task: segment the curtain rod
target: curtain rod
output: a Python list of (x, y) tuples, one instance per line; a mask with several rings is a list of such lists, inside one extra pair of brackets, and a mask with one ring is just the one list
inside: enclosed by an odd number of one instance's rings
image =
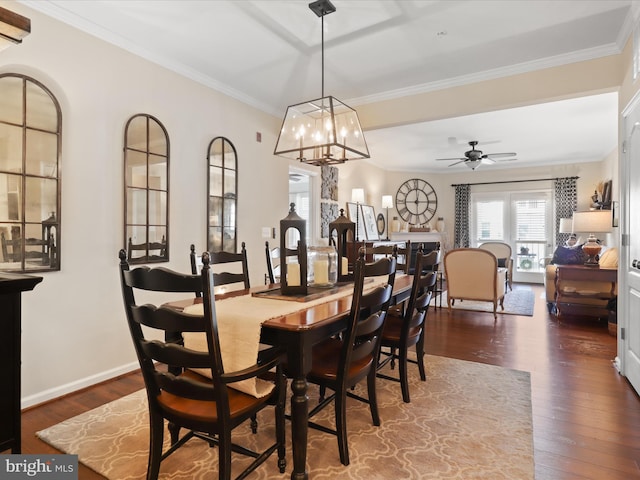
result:
[(452, 184), (451, 186), (453, 187), (465, 185), (471, 185), (469, 186), (478, 185), (486, 185), (495, 184), (514, 183), (532, 182), (541, 181), (547, 181), (556, 180), (564, 178), (569, 179), (578, 179), (578, 176), (571, 177), (565, 177), (545, 178), (525, 180), (504, 181), (484, 182), (473, 183), (463, 184)]

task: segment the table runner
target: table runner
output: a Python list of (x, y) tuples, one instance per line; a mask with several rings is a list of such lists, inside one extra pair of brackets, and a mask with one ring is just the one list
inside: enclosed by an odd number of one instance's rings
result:
[[(261, 327), (262, 323), (270, 319), (295, 313), (321, 304), (330, 302), (353, 294), (353, 290), (346, 290), (322, 298), (303, 303), (244, 295), (216, 301), (215, 305), (221, 353), (225, 372), (237, 371), (255, 365), (258, 356)], [(256, 379), (248, 379), (228, 386), (259, 398), (268, 394), (273, 387), (272, 383)], [(187, 348), (200, 351), (207, 351), (206, 338), (202, 332), (183, 332), (184, 343)], [(194, 304), (184, 309), (184, 313), (195, 315), (203, 315), (203, 304)], [(381, 277), (365, 285), (365, 291), (369, 290), (386, 283), (387, 277)], [(199, 369), (198, 373), (210, 377), (210, 371)]]

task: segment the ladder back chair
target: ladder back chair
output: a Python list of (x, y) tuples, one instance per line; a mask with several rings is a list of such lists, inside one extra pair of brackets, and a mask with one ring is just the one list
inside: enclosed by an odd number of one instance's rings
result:
[[(310, 419), (329, 404), (333, 403), (335, 410), (335, 429), (310, 421), (308, 426), (337, 436), (341, 464), (349, 465), (346, 420), (346, 400), (348, 396), (369, 404), (374, 426), (380, 426), (380, 420), (377, 404), (375, 383), (381, 336), (392, 293), (396, 267), (396, 259), (392, 256), (380, 259), (373, 263), (365, 263), (364, 249), (361, 248), (355, 265), (353, 298), (347, 327), (340, 338), (333, 337), (313, 347), (311, 369), (307, 381), (320, 386), (320, 403), (308, 413)], [(350, 389), (366, 377), (367, 382), (368, 398), (359, 397)], [(365, 291), (365, 277), (387, 277), (385, 283)], [(324, 399), (324, 393), (327, 388), (334, 392)]]
[[(222, 271), (218, 271), (213, 273), (214, 284), (217, 288), (221, 286), (242, 284), (244, 289), (250, 289), (250, 283), (247, 256), (246, 243), (242, 242), (241, 247), (241, 251), (237, 253), (222, 251), (209, 253), (210, 265), (222, 266), (218, 270), (227, 268), (232, 264), (237, 264), (235, 268), (236, 272)], [(195, 252), (195, 247), (192, 243), (190, 247), (190, 261), (192, 274), (197, 274), (199, 265), (201, 267), (201, 258)]]
[[(201, 275), (182, 274), (162, 267), (153, 269), (146, 266), (130, 270), (125, 250), (119, 252), (122, 292), (128, 325), (142, 373), (147, 393), (150, 427), (150, 441), (147, 480), (158, 479), (161, 462), (195, 436), (218, 446), (219, 479), (227, 480), (231, 478), (231, 451), (247, 455), (255, 460), (235, 478), (244, 478), (267, 459), (274, 451), (278, 451), (278, 466), (281, 473), (285, 470), (285, 445), (284, 412), (286, 382), (282, 369), (283, 354), (274, 349), (270, 358), (262, 357), (262, 362), (238, 372), (225, 372), (221, 356), (214, 299), (214, 286), (208, 253), (202, 254), (203, 266)], [(275, 406), (275, 441), (260, 453), (232, 443), (232, 430), (268, 406)], [(159, 292), (193, 292), (199, 290), (203, 292), (204, 316), (191, 315), (174, 308), (136, 303), (135, 296), (140, 290)], [(198, 332), (206, 338), (207, 351), (190, 350), (179, 344), (150, 338), (145, 335), (146, 330), (173, 332)], [(231, 388), (234, 382), (259, 376), (270, 376), (274, 383), (272, 391), (260, 399)], [(171, 446), (163, 453), (163, 443), (165, 419), (169, 424)], [(178, 373), (168, 372), (167, 365), (179, 368)], [(187, 429), (186, 433), (180, 438), (180, 429)]]
[[(398, 315), (394, 312), (389, 312), (386, 319), (381, 341), (380, 360), (378, 364), (378, 371), (390, 363), (393, 370), (397, 359), (399, 366), (398, 378), (378, 372), (378, 377), (394, 381), (400, 382), (403, 401), (409, 404), (410, 398), (407, 371), (408, 362), (417, 364), (421, 380), (425, 382), (426, 378), (424, 363), (424, 343), (425, 321), (433, 290), (436, 284), (437, 274), (434, 270), (423, 273), (424, 261), (427, 257), (437, 255), (435, 250), (426, 255), (419, 251), (416, 256), (415, 271), (408, 303), (403, 315)], [(416, 354), (415, 360), (409, 358), (408, 351), (411, 346), (415, 346)]]

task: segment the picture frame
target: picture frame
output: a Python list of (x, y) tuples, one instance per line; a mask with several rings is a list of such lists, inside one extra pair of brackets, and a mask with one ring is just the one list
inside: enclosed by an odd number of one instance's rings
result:
[(380, 241), (380, 236), (378, 232), (376, 214), (373, 206), (369, 205), (361, 205), (366, 235), (368, 241)]
[(356, 223), (356, 241), (362, 241), (367, 240), (365, 224), (364, 220), (364, 216), (360, 204), (349, 202), (347, 202), (347, 211), (348, 217), (352, 222)]

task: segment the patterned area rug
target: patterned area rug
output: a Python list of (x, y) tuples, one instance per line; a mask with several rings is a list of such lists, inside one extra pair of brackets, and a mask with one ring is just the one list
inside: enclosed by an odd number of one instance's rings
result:
[[(411, 404), (402, 403), (399, 383), (378, 379), (378, 396), (382, 425), (374, 428), (367, 405), (352, 399), (348, 406), (348, 435), (351, 463), (347, 468), (340, 463), (335, 437), (315, 430), (309, 431), (308, 470), (312, 479), (428, 479), (449, 480), (458, 479), (525, 480), (534, 478), (530, 373), (488, 365), (434, 356), (426, 356), (427, 382), (419, 381), (416, 367), (411, 364)], [(40, 438), (65, 453), (79, 454), (79, 461), (111, 480), (144, 479), (147, 465), (148, 432), (146, 398), (143, 390), (36, 433)], [(217, 450), (194, 438), (161, 465), (160, 479), (193, 479), (217, 478)], [(252, 435), (244, 424), (235, 431), (234, 442), (251, 446), (273, 439), (273, 417), (271, 411), (259, 415), (259, 435)], [(290, 443), (287, 448), (287, 473), (279, 474), (275, 454), (251, 475), (252, 479), (290, 478), (292, 466)], [(234, 454), (232, 461), (235, 475), (249, 461)], [(320, 421), (330, 424), (333, 420), (332, 407), (318, 414)], [(316, 402), (317, 392), (310, 391), (310, 404)]]
[[(505, 295), (503, 311), (498, 303), (497, 314), (504, 314), (528, 316), (533, 316), (535, 297), (533, 292), (530, 288), (518, 286), (509, 291)], [(493, 304), (489, 302), (466, 300), (456, 300), (451, 309), (489, 312), (493, 312)], [(443, 308), (447, 308), (447, 292), (443, 292), (442, 304)]]

